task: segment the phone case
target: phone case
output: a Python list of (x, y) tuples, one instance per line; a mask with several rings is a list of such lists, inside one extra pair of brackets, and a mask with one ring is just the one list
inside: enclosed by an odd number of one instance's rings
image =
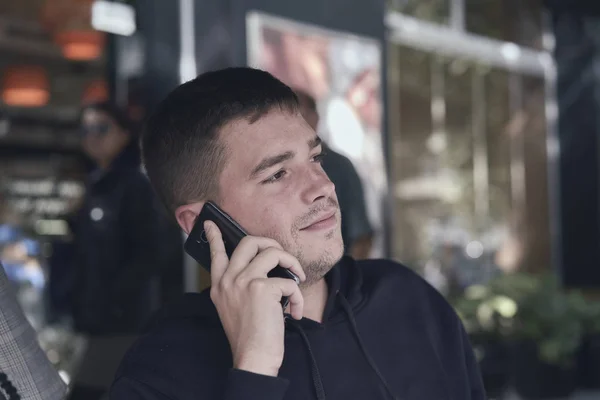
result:
[[(209, 271), (211, 263), (210, 247), (204, 231), (204, 222), (209, 220), (215, 223), (221, 232), (227, 255), (230, 257), (239, 243), (247, 234), (241, 226), (227, 214), (212, 202), (208, 201), (203, 207), (184, 245), (185, 251), (203, 267)], [(275, 277), (292, 279), (299, 285), (299, 279), (294, 273), (283, 267), (278, 266), (269, 272), (268, 277)], [(281, 303), (287, 305), (287, 298), (283, 298)]]
[(185, 251), (198, 262), (201, 266), (210, 271), (211, 260), (210, 251), (210, 247), (204, 231), (204, 222), (208, 220), (213, 221), (217, 226), (221, 232), (227, 255), (230, 257), (238, 244), (246, 234), (244, 230), (230, 217), (223, 211), (218, 208), (213, 202), (207, 202), (202, 209), (196, 220), (195, 224), (184, 245)]

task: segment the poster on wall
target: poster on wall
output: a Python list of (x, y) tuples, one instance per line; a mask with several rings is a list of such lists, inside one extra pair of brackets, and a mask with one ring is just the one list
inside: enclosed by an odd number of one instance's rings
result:
[(383, 104), (381, 86), (382, 49), (378, 40), (323, 28), (257, 12), (247, 14), (247, 33), (248, 65), (268, 71), (294, 89), (306, 92), (315, 97), (320, 118), (317, 132), (327, 145), (350, 159), (362, 180), (369, 219), (375, 231), (375, 238), (371, 257), (384, 256), (383, 205), (387, 190), (387, 181), (383, 148)]

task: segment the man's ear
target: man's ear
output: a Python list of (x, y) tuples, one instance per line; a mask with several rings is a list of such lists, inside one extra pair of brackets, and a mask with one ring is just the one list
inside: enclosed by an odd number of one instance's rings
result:
[(189, 235), (200, 212), (205, 202), (199, 202), (195, 203), (184, 205), (177, 208), (175, 212), (175, 216), (179, 225), (184, 232)]

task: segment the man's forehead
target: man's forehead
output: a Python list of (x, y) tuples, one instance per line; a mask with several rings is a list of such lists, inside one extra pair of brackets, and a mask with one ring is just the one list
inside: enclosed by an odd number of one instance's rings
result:
[(311, 132), (304, 125), (304, 120), (300, 114), (293, 114), (288, 112), (278, 111), (272, 111), (253, 122), (246, 118), (235, 120), (225, 125), (220, 131), (220, 138), (229, 150), (234, 150), (239, 148), (245, 153), (254, 148), (263, 148), (267, 145), (267, 150), (277, 146), (281, 146), (288, 145), (292, 146), (297, 142), (305, 142)]
[(233, 121), (222, 128), (220, 132), (220, 137), (227, 149), (229, 159), (227, 164), (233, 167), (232, 162), (240, 173), (248, 173), (248, 168), (252, 168), (265, 157), (288, 151), (294, 152), (303, 150), (307, 148), (306, 143), (315, 136), (314, 131), (308, 127), (300, 114), (293, 114), (286, 112), (271, 112), (253, 123), (248, 120), (239, 120)]

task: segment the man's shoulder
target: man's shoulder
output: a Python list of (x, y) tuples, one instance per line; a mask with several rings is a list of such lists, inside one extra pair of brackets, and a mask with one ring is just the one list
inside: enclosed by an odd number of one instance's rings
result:
[(357, 261), (357, 266), (361, 271), (363, 278), (363, 290), (374, 295), (385, 295), (390, 292), (401, 302), (405, 300), (420, 308), (427, 306), (447, 311), (451, 308), (448, 303), (441, 293), (430, 284), (414, 270), (401, 263), (384, 259), (369, 259), (365, 260)]
[(144, 333), (132, 350), (139, 351), (151, 348), (156, 344), (173, 343), (173, 339), (178, 339), (177, 346), (186, 347), (190, 344), (185, 341), (194, 341), (193, 345), (201, 348), (206, 343), (198, 342), (194, 339), (203, 336), (218, 336), (224, 334), (217, 312), (210, 298), (209, 290), (205, 290), (200, 293), (186, 293), (168, 304), (156, 313), (146, 328)]
[(118, 371), (116, 378), (126, 377), (142, 382), (153, 382), (158, 383), (157, 379), (168, 381), (181, 374), (197, 373), (206, 375), (211, 368), (217, 369), (218, 365), (230, 357), (229, 345), (219, 320), (210, 308), (208, 293), (188, 293), (162, 310), (157, 314), (144, 333), (129, 350), (125, 356)]

